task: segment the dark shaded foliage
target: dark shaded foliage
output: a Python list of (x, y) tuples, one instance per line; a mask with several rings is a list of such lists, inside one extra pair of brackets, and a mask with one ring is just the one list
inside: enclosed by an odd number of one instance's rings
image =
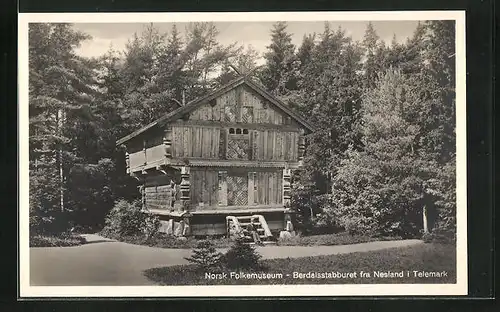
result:
[(253, 246), (245, 242), (244, 239), (237, 239), (234, 244), (226, 253), (223, 258), (224, 266), (230, 269), (245, 270), (257, 270), (262, 267), (260, 262), (261, 256), (255, 249)]
[(201, 269), (207, 272), (220, 270), (222, 266), (222, 259), (223, 255), (215, 249), (214, 245), (211, 241), (207, 240), (203, 240), (198, 243), (196, 247), (193, 251), (192, 256), (185, 258), (187, 260), (191, 263), (197, 265)]

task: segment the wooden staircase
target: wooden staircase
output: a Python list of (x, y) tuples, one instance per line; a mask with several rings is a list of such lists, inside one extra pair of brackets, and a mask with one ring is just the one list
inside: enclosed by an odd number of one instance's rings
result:
[(247, 227), (252, 224), (259, 235), (263, 244), (274, 244), (273, 236), (265, 219), (263, 215), (245, 215), (241, 216), (226, 216), (227, 236), (230, 237), (237, 235), (242, 235), (251, 243), (249, 244), (254, 244), (251, 234), (247, 231)]

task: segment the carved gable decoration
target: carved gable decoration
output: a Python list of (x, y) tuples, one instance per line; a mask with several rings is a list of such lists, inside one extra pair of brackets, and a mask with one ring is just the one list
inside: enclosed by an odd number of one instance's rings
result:
[(159, 119), (144, 127), (128, 135), (117, 141), (118, 146), (145, 132), (160, 128), (173, 121), (188, 120), (213, 121), (231, 123), (285, 125), (302, 129), (308, 132), (313, 132), (313, 126), (306, 121), (306, 120), (270, 94), (260, 86), (244, 77), (240, 77), (203, 97), (188, 103), (174, 111), (165, 115)]
[(290, 125), (291, 118), (285, 114), (267, 100), (245, 85), (241, 85), (217, 97), (214, 105), (207, 103), (201, 106), (196, 110), (191, 113), (190, 120), (218, 121), (232, 123), (258, 123), (281, 125)]

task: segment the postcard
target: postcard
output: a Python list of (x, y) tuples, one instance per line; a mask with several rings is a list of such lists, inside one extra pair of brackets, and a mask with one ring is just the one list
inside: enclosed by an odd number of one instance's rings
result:
[(19, 15), (19, 126), (20, 173), (19, 240), (19, 297), (228, 297), (445, 296), (467, 294), (467, 265), (465, 27), (465, 11), (376, 11), (368, 12), (138, 13), (29, 13)]

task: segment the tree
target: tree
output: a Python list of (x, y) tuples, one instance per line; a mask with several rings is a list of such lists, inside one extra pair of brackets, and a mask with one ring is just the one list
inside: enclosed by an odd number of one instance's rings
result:
[(196, 265), (204, 270), (211, 270), (215, 269), (216, 270), (221, 268), (222, 262), (222, 253), (218, 252), (212, 242), (205, 240), (206, 241), (201, 241), (197, 244), (196, 249), (193, 250), (192, 256), (185, 258), (189, 262)]
[(425, 132), (419, 139), (422, 148), (431, 160), (436, 173), (433, 179), (428, 180), (426, 186), (426, 192), (432, 199), (436, 210), (437, 218), (434, 231), (443, 233), (454, 237), (456, 230), (456, 137), (455, 108), (456, 103), (455, 82), (455, 21), (429, 21), (424, 24), (426, 31), (424, 35), (425, 47), (423, 54), (425, 67), (419, 80), (422, 100), (422, 113), (415, 117)]
[(366, 29), (363, 39), (361, 44), (364, 50), (364, 57), (363, 68), (362, 68), (364, 76), (364, 87), (367, 89), (373, 88), (375, 86), (378, 79), (378, 75), (384, 71), (384, 60), (386, 51), (386, 47), (383, 41), (381, 41), (379, 37), (374, 28), (373, 24), (369, 22)]
[(385, 66), (389, 71), (374, 82), (375, 86), (367, 86), (362, 105), (361, 148), (349, 148), (334, 178), (334, 189), (332, 193), (332, 208), (324, 210), (325, 220), (339, 220), (341, 226), (352, 232), (369, 233), (380, 235), (394, 234), (409, 237), (416, 236), (423, 230), (454, 236), (456, 224), (455, 163), (454, 80), (454, 22), (431, 22), (419, 24), (411, 38), (404, 44), (398, 44), (395, 39), (385, 55)]
[(292, 204), (294, 209), (299, 211), (305, 222), (321, 212), (328, 204), (327, 195), (331, 188), (330, 179), (334, 176), (346, 149), (350, 146), (359, 146), (359, 135), (355, 128), (358, 122), (361, 96), (363, 91), (361, 78), (359, 74), (361, 67), (361, 51), (358, 45), (352, 42), (351, 38), (345, 36), (344, 30), (331, 31), (329, 24), (325, 24), (325, 30), (320, 36), (318, 44), (314, 46), (310, 60), (301, 72), (303, 76), (300, 86), (299, 106), (304, 115), (309, 117), (309, 121), (316, 126), (316, 131), (309, 136), (303, 169), (297, 174), (292, 191)]
[(230, 269), (235, 269), (252, 271), (262, 269), (262, 265), (259, 260), (263, 257), (255, 250), (255, 248), (249, 244), (244, 242), (244, 239), (240, 238), (235, 241), (233, 246), (229, 249), (223, 257), (223, 262), (226, 267)]
[[(29, 57), (30, 75), (29, 88), (30, 110), (30, 182), (32, 186), (31, 193), (30, 209), (33, 219), (43, 220), (45, 225), (54, 221), (56, 215), (64, 213), (67, 208), (65, 201), (65, 190), (66, 176), (69, 169), (69, 164), (77, 157), (71, 143), (73, 138), (70, 134), (72, 128), (80, 115), (85, 113), (85, 107), (92, 99), (96, 92), (93, 87), (95, 83), (91, 63), (75, 54), (74, 49), (84, 40), (89, 39), (87, 35), (73, 30), (71, 24), (52, 24), (32, 23), (29, 29)], [(61, 222), (60, 228), (67, 226), (66, 222)], [(41, 226), (39, 223), (33, 226)], [(42, 189), (33, 189), (37, 187)]]
[(295, 54), (295, 45), (292, 43), (291, 34), (287, 32), (287, 22), (278, 22), (273, 25), (273, 29), (271, 31), (271, 44), (267, 47), (268, 51), (263, 55), (266, 61), (266, 65), (260, 76), (261, 81), (268, 91), (279, 97), (288, 95), (291, 90), (297, 89), (296, 72), (298, 64)]
[(221, 72), (217, 79), (219, 85), (221, 86), (225, 84), (239, 76), (232, 67), (233, 65), (239, 71), (241, 75), (250, 74), (257, 68), (257, 60), (259, 55), (257, 51), (250, 44), (245, 50), (243, 46), (239, 48), (234, 57), (230, 58), (223, 64)]
[(421, 226), (421, 207), (423, 198), (422, 177), (429, 173), (424, 171), (428, 166), (415, 149), (416, 141), (420, 129), (408, 116), (407, 112), (413, 109), (414, 105), (420, 101), (411, 82), (398, 71), (389, 71), (377, 84), (374, 90), (367, 93), (363, 100), (361, 131), (362, 135), (363, 151), (349, 149), (334, 179), (334, 190), (332, 194), (333, 208), (326, 212), (329, 217), (340, 221), (341, 225), (351, 232), (367, 234), (413, 236), (419, 233)]
[[(169, 100), (171, 95), (170, 90), (160, 89), (157, 81), (160, 68), (159, 56), (165, 52), (165, 34), (159, 32), (153, 25), (148, 25), (140, 36), (135, 34), (133, 39), (127, 45), (125, 53), (125, 60), (120, 73), (124, 82), (125, 90), (124, 99), (123, 103), (127, 113), (124, 117), (131, 128), (130, 131), (140, 128), (158, 118), (167, 112), (176, 108), (175, 104)], [(166, 106), (165, 104), (170, 104), (170, 107)]]
[(145, 30), (141, 35), (135, 35), (134, 39), (128, 43), (125, 55), (125, 61), (121, 71), (126, 88), (124, 96), (124, 105), (126, 109), (125, 118), (132, 131), (141, 127), (159, 118), (163, 115), (179, 107), (184, 100), (188, 102), (203, 95), (212, 90), (216, 84), (216, 75), (218, 68), (230, 57), (235, 55), (235, 45), (222, 46), (217, 40), (218, 31), (213, 23), (192, 23), (186, 27), (184, 43), (181, 39), (176, 27), (174, 26), (170, 35), (162, 34), (152, 25)]
[(302, 69), (307, 67), (311, 61), (313, 52), (315, 45), (315, 41), (316, 35), (315, 33), (313, 34), (305, 35), (303, 36), (303, 40), (297, 52), (297, 58), (300, 62), (300, 68)]

